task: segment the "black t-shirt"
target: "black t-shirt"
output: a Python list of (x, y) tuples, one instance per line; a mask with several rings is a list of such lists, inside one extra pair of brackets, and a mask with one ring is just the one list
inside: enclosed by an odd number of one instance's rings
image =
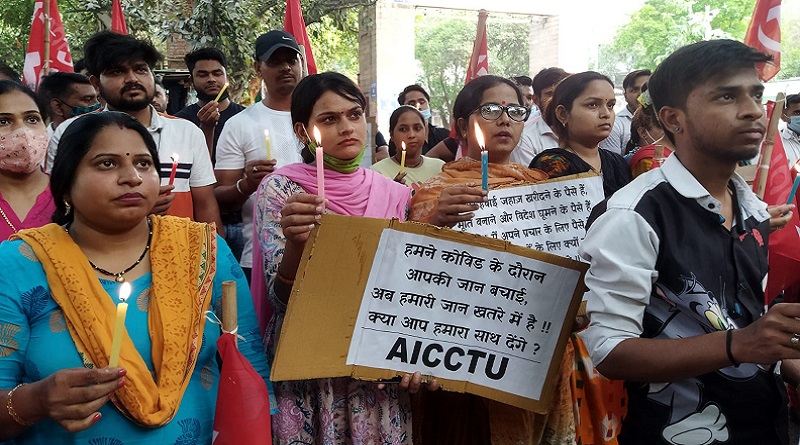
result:
[[(212, 159), (212, 163), (215, 163), (215, 156), (218, 140), (226, 121), (245, 109), (245, 107), (237, 103), (231, 102), (227, 108), (220, 112), (220, 118), (214, 132), (213, 147), (214, 149)], [(200, 127), (200, 121), (197, 116), (197, 114), (202, 107), (197, 103), (194, 103), (177, 112), (174, 116), (188, 120)]]

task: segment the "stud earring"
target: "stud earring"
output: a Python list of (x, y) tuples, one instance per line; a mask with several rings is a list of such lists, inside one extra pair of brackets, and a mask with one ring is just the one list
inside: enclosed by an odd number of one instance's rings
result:
[(680, 132), (681, 128), (680, 130), (680, 127), (676, 127), (674, 128), (675, 132)]

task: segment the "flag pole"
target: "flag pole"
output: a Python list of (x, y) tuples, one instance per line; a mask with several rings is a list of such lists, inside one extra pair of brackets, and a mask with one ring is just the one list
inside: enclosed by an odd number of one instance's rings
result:
[(234, 332), (238, 328), (237, 295), (236, 282), (232, 280), (222, 282), (222, 330), (225, 332)]
[(759, 198), (763, 199), (766, 191), (766, 184), (771, 161), (775, 138), (779, 121), (785, 107), (786, 98), (784, 93), (779, 92), (776, 97), (776, 102), (774, 107), (767, 127), (767, 131), (765, 139), (762, 145), (762, 152), (759, 164), (756, 187), (756, 193)]
[(50, 70), (50, 0), (43, 0), (44, 29), (44, 62), (42, 72), (43, 72), (42, 76), (48, 75)]

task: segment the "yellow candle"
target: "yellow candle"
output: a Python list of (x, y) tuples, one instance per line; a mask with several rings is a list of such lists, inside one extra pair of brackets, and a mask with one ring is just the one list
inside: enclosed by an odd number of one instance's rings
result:
[(272, 159), (271, 152), (271, 144), (269, 130), (265, 129), (264, 132), (266, 150), (267, 160), (268, 160)]
[(406, 145), (404, 141), (402, 141), (401, 144), (402, 149), (401, 156), (400, 168), (399, 173), (403, 173), (405, 169), (406, 149)]
[(121, 347), (121, 343), (125, 330), (125, 321), (128, 305), (126, 301), (130, 295), (131, 291), (131, 285), (127, 282), (123, 282), (120, 287), (119, 292), (119, 298), (120, 302), (117, 306), (111, 350), (109, 361), (109, 367), (114, 367), (118, 366)]
[(215, 99), (215, 102), (219, 102), (219, 101), (223, 94), (226, 90), (229, 85), (229, 84), (227, 81), (220, 90), (218, 94)]

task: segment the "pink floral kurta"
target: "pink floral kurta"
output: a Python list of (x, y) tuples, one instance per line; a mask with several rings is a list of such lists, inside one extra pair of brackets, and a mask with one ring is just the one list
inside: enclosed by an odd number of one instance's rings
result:
[[(272, 418), (274, 444), (357, 445), (377, 445), (412, 444), (411, 410), (408, 393), (398, 390), (395, 385), (388, 385), (385, 390), (379, 390), (376, 384), (344, 377), (336, 378), (279, 382), (273, 382), (280, 412)], [(274, 354), (286, 308), (277, 298), (272, 288), (272, 282), (283, 255), (286, 240), (280, 225), (281, 211), (290, 196), (305, 192), (298, 184), (283, 176), (276, 175), (268, 178), (261, 184), (254, 214), (254, 219), (264, 259), (265, 279), (268, 284), (269, 300), (275, 312), (266, 332), (267, 351), (270, 356)]]

